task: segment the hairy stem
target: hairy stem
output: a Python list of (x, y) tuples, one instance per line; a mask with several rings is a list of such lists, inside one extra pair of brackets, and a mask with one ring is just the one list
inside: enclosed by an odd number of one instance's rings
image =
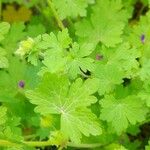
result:
[(52, 4), (51, 0), (47, 0), (49, 7), (50, 7), (53, 14), (55, 18), (60, 29), (63, 30), (65, 28), (60, 18), (59, 19), (59, 15), (58, 15), (53, 3)]
[[(31, 147), (42, 147), (55, 145), (53, 142), (49, 141), (24, 141), (21, 143)], [(86, 148), (93, 148), (101, 147), (105, 146), (99, 143), (89, 144), (77, 144), (70, 142), (69, 141), (66, 145), (66, 146), (70, 147), (79, 148), (83, 148), (81, 149)], [(0, 139), (0, 147), (14, 147), (21, 146), (21, 144), (19, 144), (9, 141)]]

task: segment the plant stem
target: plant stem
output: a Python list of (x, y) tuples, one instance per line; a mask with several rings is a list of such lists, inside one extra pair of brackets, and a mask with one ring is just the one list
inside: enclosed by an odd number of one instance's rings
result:
[(60, 18), (59, 19), (59, 15), (58, 15), (56, 10), (55, 9), (54, 4), (50, 1), (52, 0), (47, 0), (48, 4), (51, 9), (54, 16), (60, 29), (63, 30), (65, 28)]
[(31, 147), (41, 147), (54, 145), (55, 144), (50, 141), (24, 141), (23, 144), (25, 144)]
[(103, 147), (103, 145), (99, 143), (89, 144), (79, 144), (71, 143), (71, 142), (66, 145), (69, 147), (82, 148), (92, 148)]
[(14, 147), (12, 146), (16, 147), (20, 145), (21, 144), (19, 144), (5, 140), (2, 140), (1, 138), (0, 143), (0, 147)]
[(58, 150), (62, 150), (63, 148), (64, 147), (59, 147)]
[(2, 19), (2, 1), (0, 0), (0, 22)]
[[(21, 143), (31, 147), (42, 147), (55, 145), (53, 142), (49, 141), (24, 141)], [(99, 144), (101, 143), (87, 144), (77, 144), (70, 142), (69, 142), (65, 145), (69, 147), (80, 148), (93, 148), (102, 147), (105, 145)], [(5, 140), (0, 139), (0, 147), (14, 147), (12, 146), (16, 147), (22, 145), (20, 144), (19, 144)]]

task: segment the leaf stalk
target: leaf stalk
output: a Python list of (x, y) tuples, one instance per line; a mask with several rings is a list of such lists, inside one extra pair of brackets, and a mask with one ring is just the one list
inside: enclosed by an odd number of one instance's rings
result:
[(65, 27), (58, 14), (54, 6), (54, 5), (51, 0), (47, 0), (47, 2), (53, 14), (60, 29), (63, 30)]

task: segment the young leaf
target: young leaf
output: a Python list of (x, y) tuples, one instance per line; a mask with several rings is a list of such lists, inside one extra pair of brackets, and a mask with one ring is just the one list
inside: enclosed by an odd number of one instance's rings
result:
[(70, 48), (70, 53), (68, 55), (69, 58), (67, 66), (67, 72), (68, 72), (70, 77), (74, 79), (75, 78), (76, 78), (78, 74), (82, 74), (81, 71), (82, 70), (83, 72), (92, 71), (94, 70), (94, 63), (93, 65), (94, 59), (90, 58), (89, 56), (95, 49), (95, 48), (94, 44), (90, 43), (84, 43), (80, 46), (79, 44), (75, 43), (72, 46), (71, 50)]
[(71, 38), (69, 36), (68, 31), (69, 30), (65, 29), (61, 32), (58, 32), (57, 36), (56, 37), (54, 33), (46, 34), (42, 35), (42, 41), (39, 45), (39, 48), (46, 50), (46, 52), (44, 54), (44, 60), (42, 61), (45, 66), (46, 67), (43, 67), (41, 72), (39, 73), (42, 74), (45, 72), (49, 72), (54, 73), (59, 72), (63, 72), (67, 61), (67, 58), (65, 57), (67, 52), (66, 49), (69, 48), (69, 44), (71, 43)]
[(39, 47), (45, 49), (44, 58), (43, 62), (44, 66), (41, 70), (39, 74), (44, 74), (45, 72), (56, 73), (68, 73), (68, 76), (72, 78), (72, 79), (76, 78), (78, 74), (82, 74), (82, 71), (86, 72), (87, 70), (92, 71), (94, 67), (93, 63), (94, 61), (94, 59), (90, 58), (89, 55), (93, 52), (95, 48), (94, 44), (90, 43), (84, 43), (80, 45), (76, 43), (72, 43), (72, 46), (70, 47), (71, 42), (71, 38), (69, 37), (68, 30), (66, 29), (61, 32), (60, 31), (56, 37), (53, 32), (49, 34), (51, 35), (45, 34), (42, 37), (42, 41), (39, 45)]

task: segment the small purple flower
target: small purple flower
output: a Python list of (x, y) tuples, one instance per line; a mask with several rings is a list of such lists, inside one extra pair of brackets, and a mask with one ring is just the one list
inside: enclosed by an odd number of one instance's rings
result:
[(145, 42), (145, 35), (143, 33), (140, 38), (142, 43), (144, 44)]
[(22, 80), (20, 80), (18, 84), (18, 85), (20, 88), (24, 88), (25, 84), (26, 83)]
[(96, 60), (100, 60), (103, 59), (103, 56), (99, 54), (96, 55)]

